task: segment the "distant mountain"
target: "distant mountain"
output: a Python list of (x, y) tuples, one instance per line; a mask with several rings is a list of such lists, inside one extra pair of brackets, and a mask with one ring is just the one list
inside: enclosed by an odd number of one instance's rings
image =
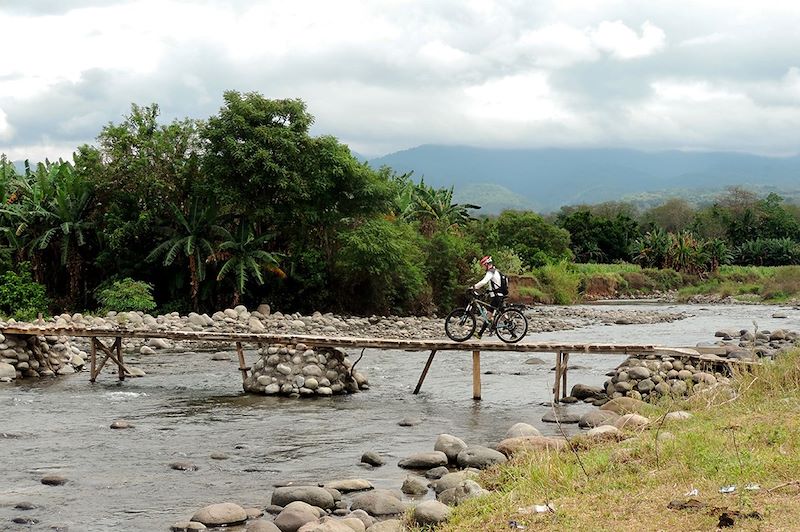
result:
[(478, 185), (498, 185), (497, 191), (508, 191), (496, 196), (485, 187), (483, 196), (492, 198), (492, 208), (485, 200), (480, 213), (495, 213), (505, 208), (519, 208), (521, 204), (543, 213), (554, 211), (564, 205), (587, 204), (616, 200), (654, 191), (669, 197), (669, 191), (682, 189), (688, 196), (695, 189), (722, 190), (727, 186), (740, 185), (748, 188), (769, 186), (778, 190), (787, 189), (797, 190), (800, 179), (800, 156), (780, 158), (728, 152), (694, 152), (674, 151), (650, 152), (622, 149), (492, 149), (457, 146), (425, 145), (369, 160), (369, 164), (375, 168), (386, 165), (401, 173), (412, 171), (417, 179), (424, 177), (426, 183), (435, 187), (454, 187), (455, 198), (473, 197), (469, 191)]

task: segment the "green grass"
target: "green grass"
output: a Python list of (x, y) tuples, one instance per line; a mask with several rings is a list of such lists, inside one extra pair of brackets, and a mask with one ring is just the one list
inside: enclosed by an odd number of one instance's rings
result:
[[(508, 530), (511, 519), (530, 530), (624, 530), (715, 530), (722, 511), (759, 514), (760, 519), (736, 516), (736, 530), (794, 530), (800, 519), (800, 417), (800, 350), (732, 379), (735, 398), (723, 391), (703, 395), (681, 404), (660, 404), (661, 413), (679, 408), (692, 408), (692, 419), (662, 424), (655, 415), (651, 428), (617, 443), (576, 443), (577, 452), (537, 452), (517, 456), (511, 462), (483, 473), (481, 483), (493, 492), (488, 496), (470, 501), (456, 508), (449, 524), (437, 529), (442, 532)], [(707, 506), (700, 510), (673, 510), (666, 507), (673, 500), (686, 500), (684, 494), (694, 487), (699, 490), (698, 500)], [(547, 502), (553, 503), (556, 513), (526, 514), (520, 509)], [(734, 494), (719, 494), (719, 487), (732, 484), (738, 486)], [(742, 489), (752, 482), (762, 487), (757, 492)], [(667, 431), (674, 436), (671, 440), (656, 440)]]
[(585, 299), (608, 298), (633, 295), (647, 295), (655, 292), (678, 291), (678, 299), (684, 301), (696, 295), (716, 295), (749, 301), (776, 303), (792, 301), (800, 298), (800, 266), (763, 267), (755, 266), (724, 266), (704, 279), (695, 275), (688, 275), (667, 269), (642, 268), (634, 264), (582, 264), (561, 263), (534, 269), (526, 275), (536, 278), (538, 287), (534, 290), (528, 290), (524, 295), (546, 304), (571, 304)]
[(602, 274), (616, 274), (624, 272), (639, 272), (643, 270), (639, 265), (628, 263), (602, 264), (594, 263), (576, 263), (572, 265), (572, 269), (578, 273), (583, 275)]

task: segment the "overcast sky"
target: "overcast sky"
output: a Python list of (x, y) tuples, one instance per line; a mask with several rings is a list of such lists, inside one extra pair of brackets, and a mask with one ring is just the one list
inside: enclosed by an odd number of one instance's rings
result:
[(332, 134), (361, 154), (374, 156), (427, 143), (501, 147), (586, 146), (652, 149), (730, 150), (779, 155), (796, 154), (800, 147), (800, 2), (765, 0), (602, 1), (598, 0), (291, 0), (0, 0), (0, 150), (13, 160), (68, 157), (79, 144), (93, 142), (105, 123), (120, 122), (132, 104), (159, 103), (164, 121), (187, 117), (204, 119), (220, 111), (223, 91), (258, 92), (268, 98), (302, 98), (315, 118), (312, 134)]

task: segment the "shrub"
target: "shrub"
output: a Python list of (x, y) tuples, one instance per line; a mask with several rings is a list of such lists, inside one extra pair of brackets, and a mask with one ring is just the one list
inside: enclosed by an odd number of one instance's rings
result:
[(152, 292), (153, 288), (150, 284), (140, 281), (136, 281), (130, 278), (114, 281), (114, 282), (98, 290), (97, 297), (102, 309), (106, 311), (112, 310), (120, 312), (125, 311), (138, 311), (147, 312), (156, 308), (156, 304), (153, 298)]
[(760, 265), (769, 266), (792, 265), (800, 264), (800, 244), (789, 238), (771, 239), (759, 239), (747, 241), (737, 248), (735, 255), (735, 259), (738, 264), (747, 265)]
[(536, 269), (534, 273), (539, 280), (543, 290), (551, 295), (553, 303), (563, 305), (574, 303), (579, 299), (578, 294), (578, 290), (580, 283), (580, 275), (570, 270), (568, 262), (564, 261), (556, 264), (549, 264)]
[(788, 266), (777, 268), (773, 276), (764, 282), (763, 295), (765, 299), (776, 300), (785, 300), (800, 295), (800, 266)]
[(0, 313), (21, 321), (30, 321), (36, 318), (39, 313), (46, 314), (50, 303), (43, 285), (33, 280), (28, 263), (21, 263), (19, 267), (19, 273), (9, 270), (0, 277)]
[(672, 269), (644, 269), (643, 273), (653, 281), (653, 289), (666, 290), (675, 289), (680, 287), (687, 283), (687, 278), (680, 273)]

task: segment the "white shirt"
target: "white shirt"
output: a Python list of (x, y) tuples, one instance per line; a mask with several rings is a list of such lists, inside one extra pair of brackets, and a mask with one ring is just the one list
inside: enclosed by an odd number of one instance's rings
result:
[(497, 295), (495, 289), (499, 288), (501, 283), (500, 272), (495, 267), (491, 267), (486, 273), (482, 280), (477, 283), (473, 286), (473, 289), (477, 290), (492, 282), (489, 288), (489, 292), (491, 296)]

